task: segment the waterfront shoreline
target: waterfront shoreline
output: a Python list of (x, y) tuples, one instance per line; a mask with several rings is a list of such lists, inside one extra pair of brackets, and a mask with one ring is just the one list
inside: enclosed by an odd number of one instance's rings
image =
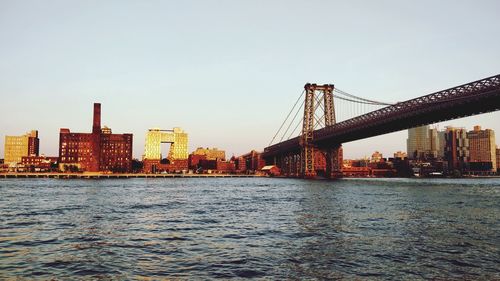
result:
[(98, 173), (0, 173), (0, 179), (5, 178), (13, 179), (14, 178), (45, 178), (68, 179), (115, 179), (138, 178), (247, 178), (262, 177), (261, 175), (257, 175), (235, 174), (157, 174), (135, 173), (106, 174)]
[[(208, 174), (158, 174), (136, 173), (117, 173), (113, 174), (97, 173), (0, 173), (0, 179), (13, 179), (17, 178), (21, 179), (30, 178), (44, 178), (67, 179), (116, 179), (139, 178), (254, 178), (259, 177), (278, 178), (280, 179), (288, 177), (281, 176), (269, 177), (268, 175), (254, 174), (220, 174), (216, 173)], [(500, 178), (500, 176), (465, 176), (458, 178), (453, 179), (477, 179)], [(370, 179), (383, 178), (385, 177), (342, 177), (342, 179)], [(413, 177), (410, 179), (428, 179), (432, 177), (419, 177), (417, 178)], [(314, 178), (317, 180), (325, 179), (327, 178)], [(446, 178), (451, 179), (451, 177), (439, 177), (442, 178)], [(294, 179), (300, 179), (299, 177)]]

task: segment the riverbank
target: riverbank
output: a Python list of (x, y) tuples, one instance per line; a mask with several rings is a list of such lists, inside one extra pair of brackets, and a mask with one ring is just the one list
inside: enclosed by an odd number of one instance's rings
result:
[[(48, 178), (71, 179), (113, 179), (136, 178), (243, 178), (266, 177), (266, 175), (244, 174), (215, 174), (217, 173), (209, 174), (157, 174), (135, 173), (117, 173), (113, 174), (91, 173), (0, 173), (0, 179), (5, 178)], [(500, 176), (497, 175), (493, 176), (465, 176), (455, 179), (477, 179), (500, 178)], [(359, 179), (382, 178), (384, 177), (343, 177), (346, 178)], [(414, 179), (425, 179), (432, 178), (434, 177), (418, 177)], [(275, 176), (275, 178), (288, 178), (284, 176)], [(325, 178), (318, 177), (314, 179), (327, 179)], [(453, 178), (451, 177), (439, 177), (442, 178)]]
[(0, 178), (48, 178), (71, 179), (113, 179), (136, 178), (247, 178), (260, 177), (260, 175), (232, 174), (156, 174), (134, 173), (105, 174), (99, 173), (0, 173)]

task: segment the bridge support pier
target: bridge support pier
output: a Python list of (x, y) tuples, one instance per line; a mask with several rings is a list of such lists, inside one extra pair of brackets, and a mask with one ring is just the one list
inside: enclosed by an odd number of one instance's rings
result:
[[(301, 176), (305, 178), (312, 178), (316, 177), (315, 160), (314, 162), (316, 148), (313, 142), (314, 140), (314, 131), (317, 125), (321, 125), (327, 127), (336, 124), (333, 100), (333, 95), (334, 85), (328, 84), (323, 85), (311, 84), (307, 83), (304, 87), (305, 92), (304, 113), (302, 125), (303, 126), (300, 140), (301, 152)], [(320, 116), (316, 116), (316, 110), (321, 111)]]
[(325, 153), (326, 161), (326, 177), (332, 179), (336, 178), (340, 178), (344, 175), (342, 174), (343, 154), (343, 150), (341, 145), (339, 145), (332, 148), (329, 148), (322, 151)]
[(281, 175), (288, 177), (297, 177), (300, 170), (300, 165), (299, 167), (300, 161), (300, 157), (294, 153), (287, 153), (287, 154), (276, 156), (274, 158), (273, 164), (279, 167), (280, 169)]
[(290, 154), (283, 155), (279, 157), (277, 163), (278, 163), (278, 167), (280, 167), (282, 175), (286, 176), (287, 177), (298, 177), (300, 172), (300, 155), (299, 155), (295, 153), (288, 153)]

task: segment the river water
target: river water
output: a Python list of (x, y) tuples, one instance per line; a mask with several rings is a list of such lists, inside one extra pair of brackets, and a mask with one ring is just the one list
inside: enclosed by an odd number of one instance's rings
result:
[(209, 279), (215, 278), (314, 279), (500, 279), (500, 179), (348, 179), (333, 181), (314, 181), (267, 178), (223, 179), (142, 179), (108, 180), (8, 179), (0, 179), (0, 279), (40, 279), (73, 280), (102, 279), (106, 280)]

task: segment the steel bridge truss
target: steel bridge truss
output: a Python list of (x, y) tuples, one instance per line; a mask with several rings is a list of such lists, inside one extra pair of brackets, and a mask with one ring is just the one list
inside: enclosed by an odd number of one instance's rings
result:
[[(285, 158), (284, 163), (285, 171), (291, 174), (297, 174), (296, 170), (300, 170), (300, 175), (307, 178), (316, 176), (316, 169), (315, 160), (318, 156), (318, 149), (314, 143), (314, 131), (318, 126), (325, 127), (333, 126), (336, 122), (335, 117), (333, 95), (334, 85), (330, 84), (320, 85), (307, 83), (304, 87), (305, 93), (304, 113), (302, 133), (300, 137), (300, 155), (293, 153), (288, 154)], [(330, 177), (333, 168), (339, 165), (331, 163), (338, 160), (338, 148), (335, 150), (330, 148), (324, 151), (321, 151), (326, 160), (326, 171), (327, 177)]]
[[(314, 166), (314, 150), (318, 149), (327, 155), (327, 166), (330, 170), (327, 174), (333, 173), (337, 168), (340, 172), (341, 154), (341, 144), (347, 142), (443, 121), (484, 113), (500, 110), (500, 74), (452, 88), (385, 107), (360, 116), (336, 123), (332, 98), (333, 85), (325, 85), (305, 84), (306, 95), (302, 135), (298, 137), (264, 148), (264, 156), (267, 163), (275, 163), (282, 167), (289, 167), (280, 165), (279, 161), (297, 162), (301, 163), (300, 174), (306, 177), (315, 175)], [(318, 107), (318, 99), (315, 95), (317, 91), (323, 94), (323, 103), (321, 107), (324, 111), (325, 128), (315, 130), (315, 121), (314, 112)]]

